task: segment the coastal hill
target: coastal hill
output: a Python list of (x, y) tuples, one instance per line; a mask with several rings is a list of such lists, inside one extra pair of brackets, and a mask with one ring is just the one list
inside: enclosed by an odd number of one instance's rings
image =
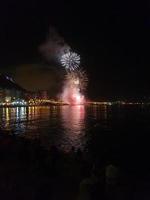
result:
[(3, 74), (0, 74), (0, 88), (3, 89), (13, 89), (18, 90), (23, 92), (27, 91), (26, 90), (16, 83), (15, 82), (11, 77)]

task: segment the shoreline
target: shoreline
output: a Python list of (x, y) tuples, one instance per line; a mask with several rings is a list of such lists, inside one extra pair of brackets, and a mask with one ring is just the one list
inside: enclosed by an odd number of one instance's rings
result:
[(127, 106), (125, 105), (133, 106), (131, 105), (135, 106), (133, 105), (140, 106), (149, 106), (150, 104), (149, 102), (144, 102), (146, 103), (140, 102), (124, 102), (120, 103), (114, 102), (88, 102), (84, 104), (66, 104), (68, 103), (64, 104), (66, 103), (62, 104), (60, 102), (60, 104), (58, 103), (54, 104), (56, 103), (52, 104), (47, 104), (35, 105), (37, 104), (31, 105), (0, 105), (0, 108), (10, 108), (25, 107), (43, 107), (58, 106), (58, 107), (63, 106)]

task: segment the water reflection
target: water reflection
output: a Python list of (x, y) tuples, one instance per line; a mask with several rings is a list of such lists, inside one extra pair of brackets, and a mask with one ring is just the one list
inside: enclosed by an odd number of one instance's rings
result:
[(94, 106), (89, 106), (88, 109), (90, 112), (88, 112), (88, 115), (91, 115), (94, 119), (98, 120), (96, 119), (107, 120), (108, 118), (108, 112), (110, 112), (110, 108), (106, 105), (102, 105), (98, 106), (96, 105), (92, 105)]
[(3, 111), (6, 111), (4, 113), (6, 121), (5, 126), (6, 129), (9, 129), (10, 121), (10, 113), (8, 108), (7, 108)]
[[(64, 132), (63, 137), (64, 142), (66, 141), (65, 147), (67, 148), (67, 142), (69, 145), (69, 147), (73, 146), (71, 147), (80, 148), (84, 147), (84, 142), (83, 138), (85, 134), (85, 107), (82, 105), (78, 105), (80, 106), (64, 106), (61, 111), (62, 124)], [(68, 142), (69, 140), (69, 144)]]
[(39, 107), (27, 107), (5, 108), (0, 108), (0, 128), (6, 130), (12, 130), (14, 134), (18, 134), (21, 136), (32, 139), (36, 138), (40, 139), (41, 143), (47, 147), (51, 145), (56, 145), (68, 151), (70, 149), (73, 147), (83, 149), (88, 138), (89, 137), (87, 132), (96, 126), (100, 124), (103, 128), (108, 127), (108, 121), (110, 121), (110, 110), (105, 106), (92, 106), (86, 107), (81, 105), (79, 106), (61, 106)]
[[(24, 107), (19, 107), (15, 108), (2, 108), (0, 111), (0, 128), (3, 129), (8, 130), (12, 130), (15, 126), (18, 130), (19, 127), (21, 122), (26, 119), (26, 108)], [(20, 127), (21, 130), (24, 127)]]

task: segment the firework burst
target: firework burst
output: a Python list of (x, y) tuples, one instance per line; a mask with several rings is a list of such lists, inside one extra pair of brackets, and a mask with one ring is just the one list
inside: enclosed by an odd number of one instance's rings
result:
[(80, 63), (80, 57), (77, 53), (71, 52), (69, 52), (67, 53), (63, 55), (62, 54), (61, 61), (62, 66), (64, 66), (66, 70), (68, 70), (73, 71), (79, 67)]
[(86, 73), (80, 67), (80, 56), (77, 54), (73, 52), (69, 52), (64, 54), (63, 54), (60, 61), (61, 61), (62, 66), (65, 67), (66, 73), (66, 74), (63, 91), (61, 97), (63, 100), (65, 102), (69, 104), (74, 105), (84, 104), (85, 102), (85, 98), (83, 94), (83, 93), (87, 86), (87, 83), (88, 79)]

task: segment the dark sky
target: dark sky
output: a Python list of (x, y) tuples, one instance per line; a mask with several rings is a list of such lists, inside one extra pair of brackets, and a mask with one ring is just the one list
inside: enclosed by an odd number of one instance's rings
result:
[[(31, 89), (37, 89), (40, 84), (42, 90), (43, 88), (57, 90), (55, 85), (50, 82), (58, 82), (58, 76), (55, 70), (58, 71), (57, 66), (52, 66), (52, 70), (45, 68), (45, 60), (39, 53), (38, 48), (44, 41), (48, 33), (50, 26), (54, 26), (69, 45), (82, 56), (82, 64), (89, 76), (89, 84), (87, 93), (89, 98), (98, 99), (110, 97), (118, 98), (142, 96), (149, 96), (150, 90), (150, 80), (149, 76), (150, 58), (150, 5), (145, 3), (145, 1), (134, 1), (130, 0), (124, 1), (101, 1), (98, 3), (91, 1), (88, 3), (84, 1), (67, 1), (56, 1), (16, 0), (2, 0), (0, 3), (0, 63), (1, 71), (14, 74), (17, 81), (28, 89), (31, 83)], [(45, 80), (46, 76), (50, 83), (49, 86)], [(32, 76), (33, 78), (28, 81), (28, 76)], [(48, 72), (50, 75), (50, 79), (48, 79)], [(50, 68), (52, 64), (49, 62)], [(37, 80), (39, 78), (39, 85)], [(40, 73), (42, 74), (40, 79)]]

